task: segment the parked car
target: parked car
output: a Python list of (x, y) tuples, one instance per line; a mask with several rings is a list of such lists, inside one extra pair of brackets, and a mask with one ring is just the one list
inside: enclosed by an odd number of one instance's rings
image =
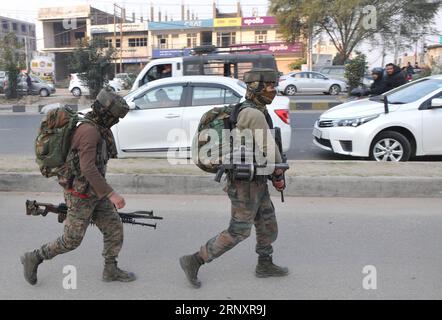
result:
[[(89, 95), (89, 89), (85, 83), (80, 79), (77, 73), (75, 73), (70, 75), (70, 80), (69, 89), (68, 89), (74, 96), (78, 97), (82, 95)], [(108, 84), (115, 92), (119, 92), (122, 90), (122, 86), (119, 81), (109, 80)]]
[(338, 65), (336, 66), (330, 66), (324, 67), (319, 70), (320, 73), (328, 77), (340, 80), (344, 82), (347, 82), (347, 80), (345, 76), (345, 66), (343, 65)]
[[(143, 86), (124, 97), (130, 107), (129, 113), (115, 125), (112, 128), (116, 143), (119, 157), (166, 157), (169, 152), (181, 152), (185, 157), (189, 156), (193, 138), (202, 114), (215, 107), (239, 102), (244, 100), (246, 89), (245, 83), (237, 79), (215, 76), (185, 76), (187, 77), (168, 78), (155, 81)], [(268, 108), (274, 124), (281, 128), (283, 148), (287, 152), (290, 146), (291, 132), (289, 113), (289, 101), (287, 97), (277, 96)]]
[[(381, 161), (407, 161), (413, 156), (436, 155), (442, 155), (442, 75), (437, 75), (414, 81), (392, 90), (380, 96), (341, 104), (323, 113), (315, 124), (313, 132), (313, 141), (315, 145), (325, 150), (340, 154), (358, 157), (368, 157), (372, 160)], [(384, 97), (389, 102), (384, 104)]]
[(322, 74), (317, 72), (294, 72), (280, 77), (278, 87), (278, 91), (285, 95), (292, 96), (298, 93), (303, 93), (320, 92), (327, 94), (338, 95), (340, 92), (347, 91), (347, 87), (346, 83), (340, 80), (336, 79), (329, 78)]
[(255, 67), (264, 68), (270, 68), (277, 71), (277, 66), (274, 56), (269, 54), (255, 54), (227, 53), (229, 52), (222, 53), (210, 50), (208, 54), (180, 57), (155, 59), (148, 63), (138, 75), (133, 84), (131, 91), (135, 90), (146, 83), (167, 77), (177, 77), (191, 75), (207, 75), (231, 77), (237, 79), (242, 79), (244, 73)]
[(114, 78), (113, 81), (119, 82), (122, 88), (125, 89), (129, 89), (133, 83), (133, 81), (128, 73), (117, 73)]
[[(346, 77), (345, 76), (345, 68), (344, 64), (339, 66), (329, 66), (321, 68), (319, 72), (324, 75), (328, 77), (340, 80), (344, 82), (348, 85), (348, 81)], [(373, 79), (371, 75), (367, 73), (362, 79), (362, 84), (367, 87), (370, 87), (373, 82)]]
[[(55, 86), (53, 84), (49, 83), (34, 75), (30, 75), (32, 83), (30, 94), (35, 95), (39, 95), (42, 97), (47, 97), (56, 92)], [(18, 75), (17, 91), (19, 94), (24, 95), (28, 94), (28, 90), (27, 77), (23, 72)], [(4, 91), (5, 93), (8, 89), (8, 78), (6, 75), (6, 80), (3, 81)]]

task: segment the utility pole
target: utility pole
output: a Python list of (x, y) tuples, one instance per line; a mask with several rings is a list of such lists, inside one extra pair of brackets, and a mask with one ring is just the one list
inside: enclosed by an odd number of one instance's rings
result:
[[(113, 42), (115, 46), (115, 50), (116, 48), (116, 5), (114, 2), (114, 31)], [(117, 68), (116, 59), (114, 59), (114, 74), (117, 74)]]
[(312, 55), (313, 47), (313, 26), (311, 25), (310, 24), (308, 34), (309, 32), (308, 39), (308, 55), (307, 59), (308, 71), (312, 71), (313, 61), (313, 53)]
[[(119, 71), (122, 72), (122, 59), (123, 39), (123, 22), (125, 19), (125, 9), (115, 3), (114, 4), (114, 38), (115, 48), (117, 47), (116, 44), (117, 37), (116, 26), (116, 13), (117, 7), (120, 11), (120, 24), (119, 22), (120, 28), (120, 45), (119, 52), (120, 54)], [(115, 75), (117, 72), (117, 64), (115, 60)]]
[(121, 8), (121, 12), (122, 16), (120, 22), (120, 73), (122, 73), (123, 72), (122, 63), (123, 42), (123, 23), (125, 23), (125, 19), (126, 13), (125, 9), (120, 7)]

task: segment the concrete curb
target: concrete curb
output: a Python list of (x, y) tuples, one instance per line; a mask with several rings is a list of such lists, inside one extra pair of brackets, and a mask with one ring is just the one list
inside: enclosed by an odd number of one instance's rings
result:
[[(442, 178), (420, 177), (379, 177), (331, 176), (314, 177), (304, 176), (288, 177), (288, 186), (285, 192), (285, 196), (304, 197), (360, 197), (389, 198), (393, 197), (414, 198), (437, 198), (442, 196)], [(213, 181), (213, 176), (139, 174), (109, 174), (107, 178), (114, 189), (123, 194), (190, 194), (213, 195), (223, 195), (223, 184), (219, 184)], [(61, 190), (55, 179), (46, 179), (38, 173), (0, 173), (0, 192), (60, 192)], [(278, 196), (277, 192), (271, 188), (271, 194)]]
[[(15, 113), (41, 113), (42, 108), (46, 106), (46, 105), (13, 105), (9, 106), (1, 106), (0, 111), (9, 111)], [(72, 104), (66, 104), (64, 105), (70, 107), (73, 111), (77, 112), (78, 110), (78, 105)]]

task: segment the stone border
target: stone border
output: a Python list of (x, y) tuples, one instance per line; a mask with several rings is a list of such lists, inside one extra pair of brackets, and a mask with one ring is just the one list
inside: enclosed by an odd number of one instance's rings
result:
[[(288, 186), (285, 192), (285, 196), (302, 197), (344, 197), (367, 198), (389, 198), (393, 197), (414, 198), (435, 198), (442, 197), (442, 178), (418, 177), (385, 177), (325, 176), (319, 177), (298, 176), (294, 177), (287, 177)], [(211, 176), (173, 175), (147, 174), (109, 174), (107, 178), (114, 189), (123, 194), (182, 194), (223, 195), (223, 184), (216, 183)], [(55, 179), (46, 179), (38, 173), (0, 173), (0, 192), (7, 192), (55, 192), (61, 192), (61, 189)], [(276, 191), (270, 188), (273, 195), (278, 196)]]

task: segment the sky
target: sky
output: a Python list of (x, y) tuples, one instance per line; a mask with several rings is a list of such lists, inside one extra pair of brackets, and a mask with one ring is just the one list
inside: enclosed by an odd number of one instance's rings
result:
[[(153, 5), (155, 9), (155, 18), (159, 9), (162, 11), (163, 18), (167, 11), (169, 19), (180, 20), (181, 10), (181, 3), (196, 13), (199, 19), (212, 18), (212, 0), (125, 0), (38, 0), (0, 0), (0, 15), (36, 23), (36, 28), (37, 38), (41, 39), (43, 35), (40, 27), (36, 20), (39, 8), (46, 7), (72, 6), (74, 5), (89, 4), (99, 9), (112, 13), (114, 2), (126, 8), (127, 16), (131, 16), (134, 11), (138, 20), (141, 14), (146, 18), (150, 15), (150, 6)], [(257, 12), (258, 15), (266, 15), (268, 6), (268, 0), (240, 0), (244, 16), (252, 16), (253, 12)], [(235, 12), (237, 0), (217, 0), (216, 3), (221, 12)], [(367, 54), (371, 66), (376, 66), (380, 63), (381, 51), (363, 46)], [(442, 9), (435, 19), (435, 27), (442, 36)], [(428, 44), (434, 44), (439, 43), (439, 35), (434, 35), (426, 39)], [(37, 41), (37, 46), (41, 46), (41, 41)], [(392, 59), (392, 56), (387, 56), (387, 60)], [(414, 52), (409, 52), (409, 54), (414, 54)]]

